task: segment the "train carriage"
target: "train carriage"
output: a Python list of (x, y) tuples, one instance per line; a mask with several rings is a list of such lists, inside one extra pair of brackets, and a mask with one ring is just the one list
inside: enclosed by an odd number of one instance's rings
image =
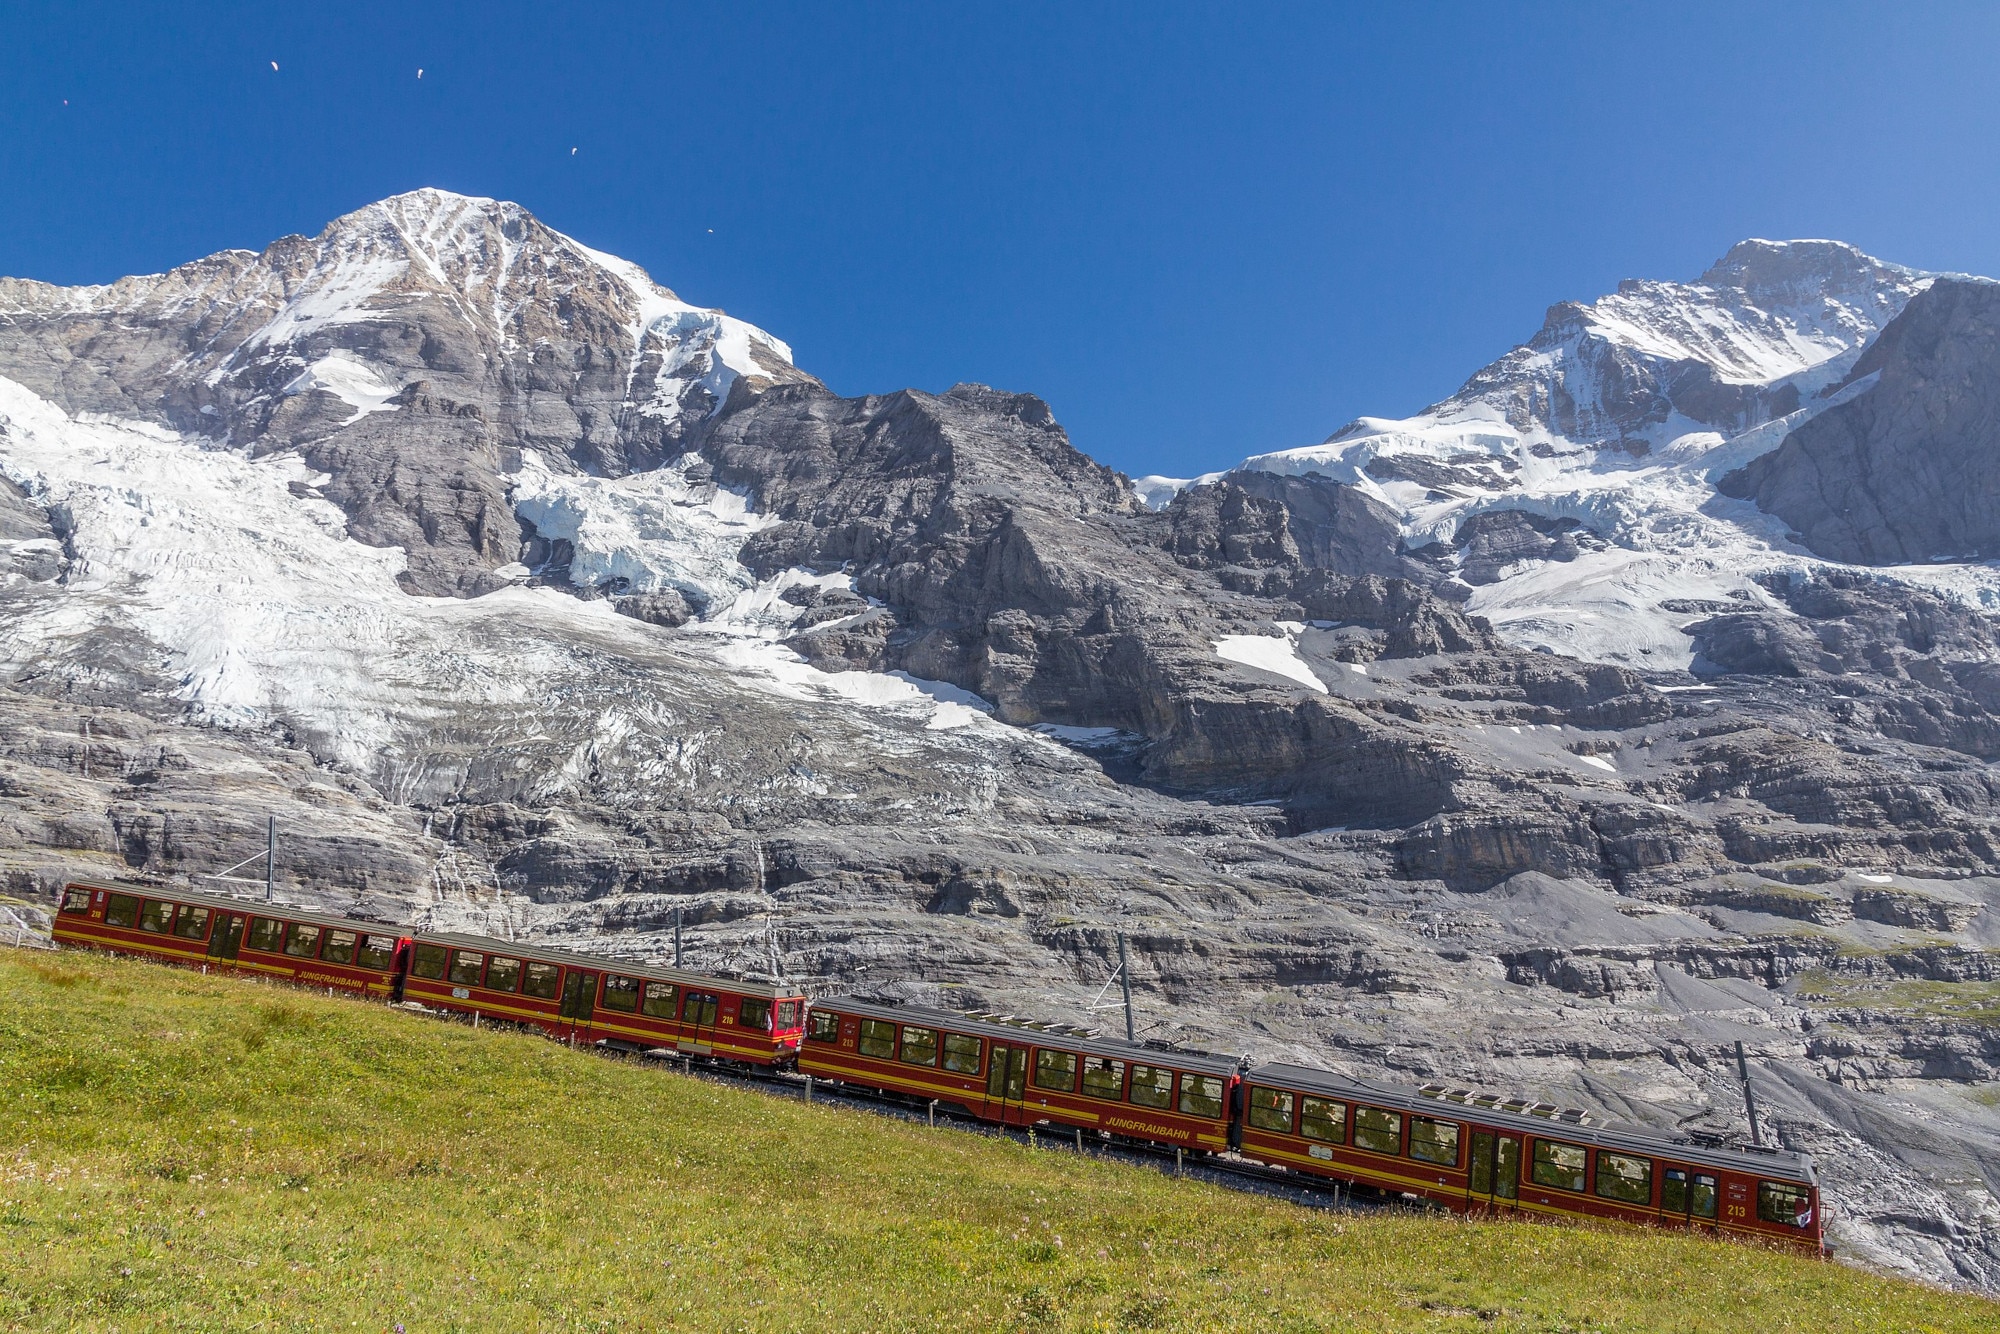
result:
[(1258, 1065), (1246, 1075), (1240, 1150), (1245, 1157), (1314, 1175), (1423, 1198), (1462, 1212), (1596, 1218), (1712, 1231), (1819, 1250), (1824, 1245), (1816, 1182), (1809, 1157), (1792, 1152), (1712, 1148), (1542, 1116), (1437, 1090), (1392, 1089), (1297, 1065)]
[(800, 1045), (806, 1006), (804, 995), (792, 989), (689, 971), (624, 963), (562, 950), (452, 933), (415, 932), (403, 997), (431, 1007), (535, 1026), (557, 1036), (633, 1050), (669, 1050), (692, 1056), (764, 1065), (789, 1065)]
[(747, 1064), (797, 1067), (820, 1078), (952, 1106), (991, 1123), (1055, 1127), (1210, 1153), (1228, 1152), (1309, 1175), (1418, 1198), (1467, 1213), (1603, 1219), (1692, 1229), (1824, 1251), (1823, 1220), (1811, 1160), (1798, 1153), (1695, 1145), (1631, 1130), (1586, 1125), (1581, 1114), (1432, 1088), (1393, 1088), (1287, 1063), (1250, 1067), (1235, 1058), (1104, 1038), (1080, 1029), (993, 1016), (844, 999), (814, 1002), (790, 988), (453, 933), (422, 932), (290, 906), (177, 890), (71, 883), (62, 894), (52, 933), (57, 942), (328, 988), (531, 1025), (557, 1035), (627, 1050), (665, 1050)]
[(301, 985), (332, 988), (387, 999), (396, 998), (403, 938), (401, 928), (268, 902), (260, 903), (184, 890), (70, 883), (61, 897), (51, 934), (57, 942), (109, 950), (189, 966), (244, 972)]
[(1051, 1126), (1101, 1133), (1162, 1145), (1219, 1153), (1230, 1148), (1231, 1105), (1240, 1069), (1236, 1058), (1124, 1042), (1068, 1030), (1003, 1021), (991, 1016), (843, 999), (814, 1001), (798, 1068), (814, 1076), (951, 1105), (983, 1120), (1020, 1127)]

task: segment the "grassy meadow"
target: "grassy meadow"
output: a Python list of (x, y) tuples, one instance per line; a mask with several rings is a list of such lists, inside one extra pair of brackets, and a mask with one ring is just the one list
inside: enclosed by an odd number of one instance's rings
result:
[(1084, 1331), (1542, 1330), (1993, 1331), (2000, 1306), (1795, 1256), (1687, 1237), (1624, 1231), (1318, 1212), (1093, 1159), (761, 1094), (567, 1049), (539, 1038), (413, 1017), (373, 1004), (95, 956), (0, 949), (0, 1330), (553, 1330)]

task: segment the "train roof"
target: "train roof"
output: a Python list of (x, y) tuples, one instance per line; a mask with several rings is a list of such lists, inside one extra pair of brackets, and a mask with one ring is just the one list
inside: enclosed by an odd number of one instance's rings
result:
[(718, 988), (738, 994), (771, 999), (804, 998), (801, 989), (729, 976), (648, 964), (524, 942), (511, 942), (472, 934), (408, 929), (407, 933), (417, 942), (436, 944), (598, 972), (606, 972), (653, 981), (667, 981), (680, 986)]
[(410, 928), (378, 919), (351, 916), (307, 908), (281, 900), (217, 894), (173, 886), (153, 886), (82, 881), (71, 881), (72, 886), (128, 895), (138, 898), (162, 900), (242, 913), (247, 916), (264, 916), (340, 929), (352, 929), (380, 934), (407, 935)]
[(1633, 1128), (1593, 1125), (1496, 1106), (1464, 1102), (1405, 1088), (1377, 1084), (1324, 1070), (1284, 1063), (1255, 1065), (1246, 1077), (1248, 1083), (1277, 1085), (1304, 1093), (1317, 1093), (1426, 1116), (1472, 1121), (1502, 1129), (1513, 1129), (1540, 1138), (1555, 1139), (1730, 1169), (1746, 1174), (1815, 1184), (1816, 1178), (1810, 1156), (1792, 1150), (1709, 1147)]
[(1226, 1076), (1235, 1074), (1242, 1065), (1238, 1057), (1104, 1037), (1074, 1026), (1042, 1023), (984, 1012), (966, 1012), (841, 997), (815, 999), (814, 1006), (869, 1018), (934, 1027), (1016, 1044), (1023, 1043), (1144, 1064), (1170, 1066), (1183, 1071)]

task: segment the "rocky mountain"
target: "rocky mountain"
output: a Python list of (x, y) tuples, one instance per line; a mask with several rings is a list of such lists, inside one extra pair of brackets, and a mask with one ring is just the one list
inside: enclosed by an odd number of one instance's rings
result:
[(1831, 243), (1745, 243), (1696, 284), (1636, 283), (1593, 305), (1557, 307), (1539, 336), (1418, 419), (1372, 421), (1194, 485), (1129, 480), (1077, 450), (1040, 399), (979, 386), (844, 399), (793, 366), (785, 345), (546, 228), (516, 206), (425, 191), (361, 209), (321, 232), (95, 289), (0, 283), (0, 873), (17, 893), (45, 894), (67, 874), (202, 877), (256, 853), (267, 813), (281, 820), (280, 878), (297, 898), (655, 957), (680, 909), (698, 962), (951, 1003), (1072, 1012), (1099, 996), (1124, 932), (1148, 1032), (1367, 1072), (1531, 1090), (1654, 1127), (1744, 1131), (1729, 1044), (1749, 1044), (1773, 1134), (1819, 1155), (1848, 1252), (1949, 1281), (2000, 1286), (2000, 1038), (1989, 1018), (2000, 932), (1999, 624), (1980, 609), (1984, 565), (1877, 571), (1821, 560), (1786, 537), (1788, 519), (1716, 493), (1715, 480), (1889, 385), (1890, 334), (1938, 283)]
[(1857, 392), (1794, 430), (1779, 447), (1720, 480), (1723, 493), (1750, 499), (1797, 530), (1799, 544), (1830, 560), (1872, 565), (1975, 562), (2000, 555), (2000, 523), (1990, 501), (2000, 490), (2000, 428), (1994, 395), (2000, 383), (2000, 285), (1980, 279), (1938, 281), (1910, 302), (1869, 347), (1840, 385)]

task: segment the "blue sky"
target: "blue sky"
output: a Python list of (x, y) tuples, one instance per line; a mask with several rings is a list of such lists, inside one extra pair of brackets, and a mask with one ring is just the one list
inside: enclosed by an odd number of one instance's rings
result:
[(0, 272), (74, 284), (159, 269), (229, 246), (257, 248), (382, 196), (426, 184), (520, 201), (558, 229), (637, 261), (686, 298), (750, 319), (793, 343), (799, 362), (845, 394), (978, 380), (1046, 397), (1081, 448), (1130, 472), (1191, 473), (1323, 437), (1357, 414), (1402, 415), (1452, 391), (1470, 371), (1533, 333), (1549, 303), (1607, 292), (1623, 276), (1691, 278), (1741, 237), (1833, 236), (1917, 266), (2000, 274), (2000, 106), (1992, 75), (2000, 6), (1795, 4), (1271, 5), (519, 5), (10, 5), (0, 19)]

